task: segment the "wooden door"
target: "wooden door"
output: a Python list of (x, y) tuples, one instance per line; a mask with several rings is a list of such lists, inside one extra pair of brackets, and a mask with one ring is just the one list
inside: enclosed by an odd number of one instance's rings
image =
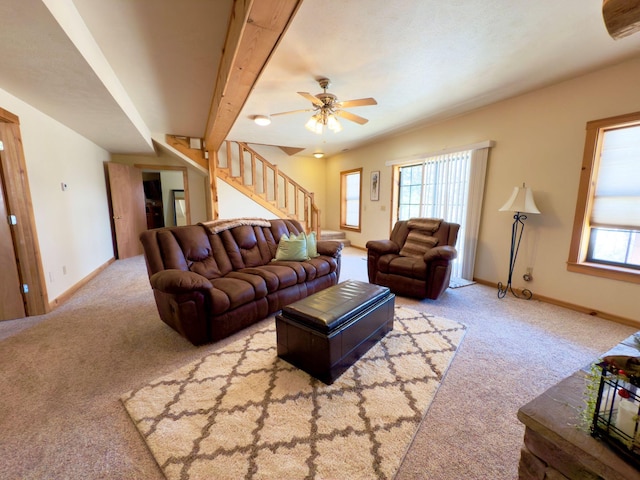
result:
[(147, 229), (146, 223), (145, 200), (141, 169), (122, 164), (107, 162), (107, 172), (110, 191), (113, 229), (114, 229), (117, 258), (122, 259), (142, 254), (142, 246), (138, 236)]
[(21, 289), (21, 283), (18, 271), (11, 227), (8, 220), (9, 213), (6, 206), (4, 190), (4, 180), (0, 184), (0, 320), (6, 320), (26, 317), (25, 310), (24, 301)]
[[(3, 143), (3, 149), (0, 153), (0, 170), (1, 184), (4, 196), (3, 202), (8, 213), (16, 216), (17, 224), (11, 226), (10, 231), (13, 242), (14, 256), (21, 283), (28, 286), (28, 292), (22, 294), (26, 316), (45, 314), (50, 310), (40, 252), (31, 197), (18, 117), (0, 107), (0, 139)], [(2, 234), (4, 238), (9, 238), (7, 234)], [(0, 272), (0, 279), (4, 280)], [(6, 216), (0, 220), (5, 221)]]

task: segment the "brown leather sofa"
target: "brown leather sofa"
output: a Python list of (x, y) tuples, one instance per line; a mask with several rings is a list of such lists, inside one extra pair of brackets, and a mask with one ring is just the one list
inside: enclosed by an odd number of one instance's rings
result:
[(451, 262), (458, 256), (455, 247), (460, 225), (436, 219), (411, 219), (397, 222), (394, 226), (389, 240), (376, 240), (367, 242), (368, 275), (370, 283), (389, 287), (392, 292), (406, 297), (436, 299), (448, 288), (451, 272)]
[(291, 303), (337, 283), (339, 279), (342, 243), (334, 241), (317, 241), (317, 252), (319, 256), (302, 261), (274, 260), (281, 236), (299, 235), (303, 230), (299, 222), (291, 220), (234, 219), (195, 225), (163, 228), (145, 231), (141, 236), (148, 273), (160, 317), (167, 324), (196, 346), (224, 338), (264, 318)]

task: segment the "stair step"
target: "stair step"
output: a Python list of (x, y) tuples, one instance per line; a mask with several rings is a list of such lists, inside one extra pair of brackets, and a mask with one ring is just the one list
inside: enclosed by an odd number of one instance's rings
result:
[(345, 233), (340, 231), (322, 230), (319, 237), (320, 240), (334, 240), (341, 241), (344, 247), (348, 247), (351, 246), (351, 242), (346, 237)]

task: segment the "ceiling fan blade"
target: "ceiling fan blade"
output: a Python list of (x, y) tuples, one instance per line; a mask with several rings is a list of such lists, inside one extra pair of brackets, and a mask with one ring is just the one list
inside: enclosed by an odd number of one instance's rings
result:
[(271, 117), (283, 115), (299, 113), (306, 112), (315, 111), (312, 109), (301, 109), (299, 110), (289, 111), (270, 114)]
[(373, 98), (368, 97), (370, 98), (366, 98), (337, 102), (337, 106), (343, 108), (349, 108), (353, 107), (373, 105), (377, 105), (377, 101)]
[(324, 106), (324, 104), (321, 100), (307, 92), (297, 92), (297, 93), (313, 103), (315, 105), (320, 106)]
[(354, 114), (347, 111), (341, 110), (335, 110), (334, 114), (341, 117), (359, 124), (362, 125), (366, 124), (368, 121), (368, 119), (362, 117)]

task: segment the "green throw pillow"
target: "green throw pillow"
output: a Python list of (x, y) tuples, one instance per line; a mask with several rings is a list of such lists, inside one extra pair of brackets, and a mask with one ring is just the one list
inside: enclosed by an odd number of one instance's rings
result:
[(274, 261), (301, 261), (309, 259), (307, 248), (307, 239), (305, 234), (303, 233), (297, 236), (291, 233), (291, 236), (283, 235), (279, 242)]
[(311, 232), (310, 234), (306, 236), (307, 242), (307, 249), (308, 257), (310, 258), (314, 258), (319, 256), (319, 254), (317, 250), (317, 245), (316, 232)]

